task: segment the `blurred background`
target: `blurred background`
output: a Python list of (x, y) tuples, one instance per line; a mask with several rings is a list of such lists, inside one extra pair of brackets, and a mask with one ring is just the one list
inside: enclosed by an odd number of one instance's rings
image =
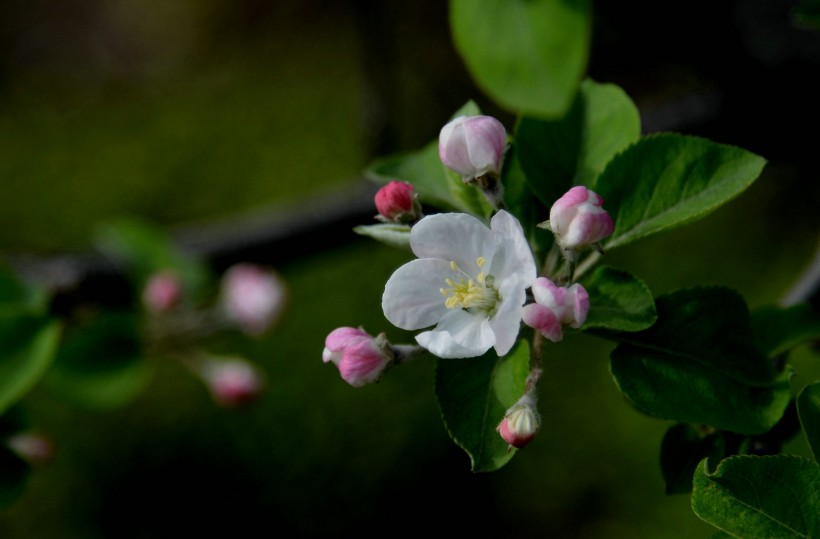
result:
[[(337, 532), (437, 531), (522, 536), (537, 533), (553, 537), (708, 537), (712, 529), (691, 513), (688, 496), (665, 496), (657, 459), (661, 440), (671, 423), (645, 417), (626, 404), (608, 374), (609, 342), (573, 334), (561, 346), (547, 347), (539, 395), (544, 428), (536, 440), (496, 474), (471, 474), (467, 456), (447, 437), (434, 399), (432, 360), (421, 360), (390, 372), (379, 384), (353, 390), (321, 358), (324, 337), (337, 326), (360, 326), (398, 341), (411, 339), (384, 320), (380, 307), (384, 281), (411, 256), (354, 236), (349, 222), (369, 223), (375, 213), (359, 171), (377, 154), (415, 149), (435, 138), (450, 114), (470, 98), (512, 128), (515, 118), (497, 108), (474, 86), (450, 41), (446, 3), (438, 0), (176, 0), (0, 0), (0, 251), (11, 260), (88, 252), (96, 224), (124, 215), (139, 215), (208, 248), (211, 228), (225, 222), (233, 235), (230, 250), (216, 245), (209, 253), (214, 270), (240, 260), (275, 264), (291, 290), (288, 310), (271, 334), (257, 341), (224, 336), (207, 344), (214, 350), (238, 350), (264, 369), (268, 391), (252, 406), (238, 411), (215, 407), (204, 387), (177, 363), (156, 360), (153, 383), (133, 404), (111, 412), (84, 410), (38, 388), (23, 401), (34, 425), (53, 438), (57, 452), (50, 465), (32, 475), (23, 498), (0, 514), (0, 538), (138, 538), (264, 534), (322, 535)], [(718, 3), (696, 0), (677, 14), (654, 2), (596, 3), (590, 77), (621, 85), (640, 107), (645, 132), (674, 130), (744, 147), (770, 160), (760, 179), (741, 197), (698, 223), (607, 254), (605, 262), (640, 275), (656, 295), (696, 284), (722, 284), (739, 290), (752, 307), (778, 302), (812, 259), (820, 230), (817, 146), (820, 32), (794, 25), (791, 0), (742, 0)], [(295, 241), (274, 230), (229, 225), (280, 219), (323, 223)], [(816, 355), (803, 351), (793, 356), (796, 389), (820, 375)], [(808, 455), (803, 438), (795, 438), (786, 451)]]

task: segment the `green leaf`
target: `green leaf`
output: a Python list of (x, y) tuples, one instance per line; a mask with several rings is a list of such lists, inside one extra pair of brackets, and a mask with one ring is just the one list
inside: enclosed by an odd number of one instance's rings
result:
[(752, 321), (754, 330), (761, 348), (763, 352), (772, 357), (782, 354), (800, 345), (820, 338), (820, 316), (807, 302), (786, 308), (767, 306), (756, 309), (752, 314)]
[(604, 266), (596, 269), (596, 271), (581, 282), (589, 295), (590, 308), (583, 329), (600, 328), (619, 331), (631, 332), (643, 330), (651, 326), (657, 319), (655, 304), (650, 291), (642, 281), (626, 271)]
[(529, 368), (529, 345), (522, 339), (506, 357), (499, 358), (492, 350), (478, 358), (441, 359), (437, 360), (435, 388), (444, 423), (454, 441), (468, 453), (474, 473), (498, 470), (512, 458), (514, 451), (508, 451), (508, 445), (495, 430), (507, 411), (524, 394)]
[(0, 414), (30, 391), (46, 372), (52, 363), (59, 341), (60, 327), (58, 323), (44, 316), (3, 309), (0, 313)]
[(403, 224), (381, 223), (383, 224), (363, 225), (354, 227), (353, 230), (357, 234), (370, 237), (393, 247), (410, 250), (410, 236), (411, 226)]
[(48, 304), (48, 297), (43, 290), (25, 284), (19, 281), (15, 275), (6, 267), (0, 266), (0, 306), (4, 307), (11, 306), (18, 308), (22, 308), (45, 315)]
[(9, 506), (17, 500), (22, 494), (31, 471), (30, 467), (27, 463), (4, 444), (0, 444), (0, 508), (4, 508)]
[(562, 115), (570, 105), (585, 71), (588, 59), (591, 28), (591, 9), (589, 0), (485, 0), (478, 2), (471, 0), (451, 0), (451, 27), (455, 44), (475, 80), (489, 96), (504, 107), (513, 111), (541, 117), (553, 117)]
[(720, 429), (745, 434), (759, 434), (768, 430), (781, 418), (789, 402), (789, 379), (792, 372), (776, 373), (772, 361), (755, 347), (747, 308), (741, 297), (729, 289), (717, 288), (698, 288), (676, 292), (656, 299), (658, 320), (651, 328), (638, 333), (625, 333), (612, 336), (621, 342), (611, 354), (610, 369), (619, 388), (637, 408), (652, 416), (686, 422), (707, 424)]
[(547, 209), (573, 185), (581, 184), (590, 185), (615, 155), (637, 140), (640, 135), (640, 121), (637, 108), (621, 88), (612, 84), (601, 84), (585, 79), (570, 110), (564, 117), (554, 120), (542, 120), (526, 117), (522, 118), (517, 126), (515, 139), (524, 171), (534, 191)]
[(669, 134), (662, 134), (643, 138), (615, 157), (598, 178), (593, 189), (605, 199), (605, 207), (615, 221), (615, 229), (604, 247), (609, 249), (624, 245), (643, 237), (687, 223), (703, 217), (742, 192), (758, 177), (765, 163), (764, 159), (745, 150), (695, 137)]
[(813, 454), (816, 461), (820, 461), (820, 382), (816, 382), (803, 388), (800, 393), (797, 399), (797, 407), (801, 425)]
[(123, 265), (137, 287), (142, 288), (151, 276), (160, 271), (171, 270), (180, 278), (188, 295), (200, 296), (209, 278), (208, 270), (199, 260), (183, 254), (177, 249), (163, 230), (145, 221), (130, 218), (109, 222), (99, 227), (96, 234), (95, 243), (98, 249), (111, 259)]
[[(442, 209), (467, 213), (486, 219), (492, 212), (492, 208), (478, 189), (465, 183), (458, 174), (446, 168), (440, 160), (437, 140), (431, 142), (423, 148), (415, 152), (392, 155), (375, 160), (364, 171), (364, 176), (376, 182), (387, 183), (392, 180), (404, 181), (413, 185), (422, 202)], [(479, 115), (480, 111), (473, 101), (469, 101), (455, 113), (452, 117)]]
[(810, 538), (820, 536), (820, 466), (809, 460), (790, 455), (763, 456), (736, 456), (724, 460), (714, 473), (709, 473), (705, 462), (700, 464), (694, 478), (692, 497), (692, 509), (698, 517), (732, 535), (746, 539)]
[(706, 457), (711, 457), (711, 461), (717, 461), (723, 456), (724, 448), (723, 440), (719, 433), (705, 434), (689, 424), (680, 423), (670, 428), (666, 433), (662, 441), (660, 462), (665, 484), (666, 494), (674, 494), (687, 493), (692, 490), (692, 479), (699, 462)]
[(49, 389), (80, 405), (91, 408), (112, 409), (130, 403), (144, 388), (152, 372), (142, 355), (136, 317), (129, 313), (101, 313), (82, 327), (76, 329), (67, 335), (53, 367), (49, 372), (45, 382)]
[(535, 196), (528, 182), (518, 157), (518, 147), (514, 145), (509, 148), (505, 157), (502, 173), (502, 181), (504, 188), (504, 198), (506, 209), (518, 219), (533, 250), (536, 260), (541, 260), (544, 254), (547, 253), (553, 241), (553, 235), (544, 233), (537, 229), (537, 224), (548, 219), (547, 209)]

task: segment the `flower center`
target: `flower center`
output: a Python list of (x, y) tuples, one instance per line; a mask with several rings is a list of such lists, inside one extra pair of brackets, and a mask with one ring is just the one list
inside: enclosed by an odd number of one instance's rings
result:
[(445, 280), (448, 287), (439, 289), (441, 293), (445, 298), (445, 306), (449, 309), (463, 308), (473, 311), (484, 311), (491, 316), (500, 298), (497, 290), (494, 286), (494, 278), (481, 270), (485, 264), (485, 260), (482, 256), (475, 261), (480, 271), (474, 279), (457, 265), (454, 261), (450, 261), (451, 268), (456, 275), (455, 279), (449, 278)]

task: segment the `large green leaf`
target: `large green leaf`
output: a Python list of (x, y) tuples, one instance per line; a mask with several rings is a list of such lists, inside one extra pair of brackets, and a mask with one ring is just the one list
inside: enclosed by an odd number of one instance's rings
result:
[(502, 180), (504, 187), (504, 198), (506, 209), (518, 219), (522, 226), (526, 237), (533, 250), (536, 260), (541, 260), (552, 244), (554, 235), (537, 228), (538, 224), (549, 218), (548, 209), (535, 197), (520, 163), (518, 145), (513, 145), (507, 151), (502, 172)]
[(1, 309), (0, 314), (0, 414), (31, 390), (47, 371), (53, 360), (59, 341), (60, 327), (58, 323), (47, 317), (11, 309)]
[(763, 457), (747, 456), (732, 457), (723, 461), (714, 473), (709, 473), (705, 461), (700, 464), (696, 472), (691, 500), (693, 511), (702, 519), (734, 536), (746, 539), (790, 539), (820, 537), (820, 466), (809, 460), (789, 454)]
[(739, 148), (715, 143), (701, 138), (663, 133), (643, 138), (615, 157), (597, 179), (593, 190), (605, 199), (605, 207), (615, 221), (615, 230), (603, 247), (609, 249), (627, 244), (640, 238), (693, 221), (706, 215), (742, 192), (758, 177), (765, 163), (763, 158)]
[(455, 43), (473, 77), (486, 93), (501, 105), (513, 111), (541, 117), (561, 116), (569, 107), (586, 68), (589, 53), (591, 8), (589, 0), (451, 0), (451, 27)]
[(630, 332), (643, 330), (651, 326), (657, 319), (655, 304), (650, 291), (642, 281), (626, 271), (604, 266), (596, 269), (594, 273), (581, 281), (589, 295), (590, 306), (587, 318), (582, 329), (601, 328), (612, 330)]
[(514, 451), (509, 451), (508, 445), (496, 431), (507, 409), (523, 395), (529, 370), (529, 346), (522, 339), (506, 357), (500, 359), (492, 350), (478, 358), (443, 359), (437, 360), (435, 389), (444, 422), (453, 440), (469, 454), (473, 472), (493, 471), (503, 466), (512, 458)]
[(124, 405), (134, 399), (145, 386), (152, 372), (142, 355), (136, 318), (129, 313), (112, 313), (98, 314), (93, 320), (68, 334), (55, 362), (45, 381), (48, 388), (78, 404), (92, 408), (109, 409)]
[[(372, 180), (383, 183), (393, 180), (405, 181), (413, 185), (422, 202), (442, 209), (463, 212), (485, 218), (491, 214), (492, 208), (478, 189), (471, 185), (466, 184), (458, 174), (446, 168), (440, 160), (437, 140), (431, 142), (418, 151), (392, 155), (375, 160), (364, 171), (365, 176)], [(481, 112), (474, 102), (469, 101), (456, 112), (452, 117), (477, 115)]]
[(776, 373), (773, 362), (755, 347), (747, 308), (741, 297), (731, 290), (720, 288), (698, 288), (679, 291), (656, 299), (658, 320), (651, 328), (638, 333), (622, 333), (613, 336), (621, 342), (612, 353), (610, 367), (618, 387), (637, 408), (652, 416), (686, 422), (707, 424), (717, 428), (743, 434), (759, 434), (768, 430), (782, 417), (790, 398), (789, 389), (790, 372)]
[(820, 314), (807, 303), (803, 303), (786, 308), (767, 306), (756, 309), (752, 314), (753, 327), (761, 348), (765, 353), (773, 357), (800, 345), (820, 338)]
[(800, 393), (797, 399), (797, 408), (802, 428), (816, 461), (820, 462), (820, 382), (816, 382), (803, 388)]
[(615, 155), (637, 140), (640, 135), (640, 121), (637, 109), (630, 99), (618, 86), (611, 84), (600, 84), (587, 79), (582, 84), (579, 92), (567, 114), (560, 119), (546, 120), (524, 117), (518, 122), (515, 138), (522, 166), (533, 189), (543, 204), (548, 208), (573, 185), (590, 185)]

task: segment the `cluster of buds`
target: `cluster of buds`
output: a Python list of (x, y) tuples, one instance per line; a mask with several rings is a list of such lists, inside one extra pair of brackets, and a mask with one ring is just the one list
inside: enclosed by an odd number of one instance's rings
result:
[(286, 299), (286, 288), (283, 282), (272, 271), (256, 265), (243, 263), (232, 266), (224, 275), (222, 279), (222, 303), (226, 316), (238, 325), (244, 333), (255, 336), (265, 333), (276, 321), (284, 306)]
[(559, 287), (547, 278), (539, 277), (532, 286), (532, 290), (535, 302), (524, 307), (522, 318), (525, 324), (537, 330), (545, 337), (551, 341), (558, 342), (563, 339), (563, 326), (568, 326), (576, 329), (581, 327), (586, 319), (589, 308), (589, 297), (583, 286), (577, 283), (567, 287)]

